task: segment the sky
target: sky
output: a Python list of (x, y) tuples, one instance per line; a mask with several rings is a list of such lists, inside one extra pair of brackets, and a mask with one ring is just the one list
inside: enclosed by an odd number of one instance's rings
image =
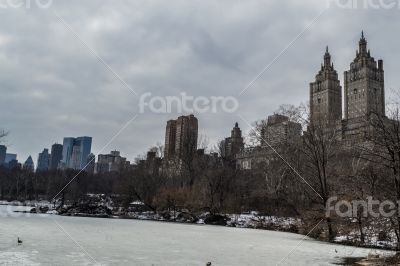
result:
[(400, 63), (400, 38), (398, 32), (400, 25), (400, 5), (393, 1), (394, 7), (356, 4), (353, 8), (338, 0), (253, 0), (249, 1), (221, 0), (114, 0), (89, 0), (49, 1), (44, 7), (45, 0), (19, 0), (25, 4), (21, 7), (9, 4), (10, 0), (0, 0), (0, 128), (10, 132), (5, 141), (9, 153), (16, 153), (22, 163), (31, 154), (36, 162), (37, 154), (54, 143), (62, 143), (63, 137), (93, 136), (92, 152), (96, 154), (117, 150), (131, 161), (157, 143), (164, 143), (165, 127), (168, 120), (187, 113), (174, 109), (170, 112), (159, 113), (147, 108), (140, 110), (141, 97), (147, 93), (155, 97), (179, 96), (182, 92), (194, 97), (233, 97), (239, 105), (234, 111), (194, 112), (199, 121), (199, 134), (208, 139), (210, 148), (218, 141), (228, 136), (236, 121), (245, 133), (249, 131), (249, 124), (271, 115), (281, 105), (307, 103), (309, 96), (309, 83), (313, 81), (322, 61), (327, 44), (343, 87), (343, 73), (354, 58), (362, 30), (364, 30), (372, 56), (384, 60), (387, 101), (400, 85), (398, 70)]

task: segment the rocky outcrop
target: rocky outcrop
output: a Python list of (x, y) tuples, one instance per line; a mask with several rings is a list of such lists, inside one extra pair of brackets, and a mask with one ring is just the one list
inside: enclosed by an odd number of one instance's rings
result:
[(74, 205), (64, 209), (59, 209), (59, 214), (65, 216), (72, 216), (91, 217), (108, 218), (112, 216), (112, 213), (111, 209), (110, 209), (105, 206), (101, 206), (86, 204), (77, 204), (79, 205)]

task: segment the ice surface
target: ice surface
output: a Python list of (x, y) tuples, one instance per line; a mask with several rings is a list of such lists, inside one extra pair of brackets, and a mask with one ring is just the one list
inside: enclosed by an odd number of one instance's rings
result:
[[(284, 265), (330, 265), (347, 256), (354, 257), (367, 256), (372, 250), (323, 243), (295, 234), (260, 230), (201, 225), (181, 224), (135, 220), (67, 217), (52, 215), (29, 214), (14, 216), (0, 216), (0, 265), (175, 265), (204, 265), (210, 261), (214, 265), (240, 266), (245, 265), (275, 265), (280, 262)], [(17, 236), (23, 240), (23, 245), (17, 246)]]

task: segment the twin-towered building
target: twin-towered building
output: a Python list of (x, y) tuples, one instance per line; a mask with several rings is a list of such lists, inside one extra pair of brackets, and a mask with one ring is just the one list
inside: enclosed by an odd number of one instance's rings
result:
[[(365, 142), (365, 136), (370, 129), (369, 124), (371, 113), (385, 118), (385, 100), (384, 77), (383, 60), (376, 61), (367, 47), (367, 40), (362, 32), (354, 60), (350, 64), (350, 69), (344, 72), (344, 91), (342, 87), (337, 73), (327, 46), (321, 67), (316, 76), (314, 82), (310, 83), (310, 123), (322, 125), (327, 130), (332, 129), (338, 133), (337, 137), (344, 145)], [(276, 114), (267, 118), (267, 122), (261, 133), (261, 142), (259, 146), (245, 149), (236, 156), (238, 167), (242, 169), (251, 169), (261, 162), (266, 162), (275, 155), (269, 148), (285, 147), (301, 139), (302, 129), (301, 125), (292, 121), (286, 116)]]
[[(341, 139), (345, 141), (354, 142), (360, 141), (367, 125), (366, 122), (371, 114), (385, 117), (385, 101), (384, 78), (383, 60), (376, 61), (367, 48), (367, 40), (362, 32), (355, 58), (350, 64), (350, 69), (344, 72), (344, 105), (342, 109), (342, 89), (338, 75), (331, 60), (331, 56), (327, 47), (324, 57), (324, 62), (321, 66), (321, 70), (317, 74), (314, 82), (310, 83), (310, 123), (322, 123), (329, 124), (337, 129), (341, 131)], [(343, 109), (344, 115), (342, 114)]]

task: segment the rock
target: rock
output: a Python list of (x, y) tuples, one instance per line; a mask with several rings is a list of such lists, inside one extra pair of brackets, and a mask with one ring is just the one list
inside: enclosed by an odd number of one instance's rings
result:
[(41, 213), (47, 213), (49, 211), (49, 207), (45, 206), (43, 206), (39, 207), (40, 214)]
[(215, 225), (219, 225), (226, 226), (229, 219), (228, 217), (222, 215), (216, 214), (210, 214), (204, 219), (204, 223), (206, 224)]
[(167, 220), (167, 221), (171, 219), (171, 215), (170, 212), (166, 211), (162, 211), (164, 212), (159, 213), (163, 219)]
[(189, 223), (196, 223), (199, 219), (194, 215), (188, 212), (183, 212), (179, 213), (176, 219), (176, 221), (180, 222)]
[(390, 239), (390, 238), (387, 233), (387, 232), (384, 231), (380, 231), (378, 235), (378, 241), (389, 241)]

